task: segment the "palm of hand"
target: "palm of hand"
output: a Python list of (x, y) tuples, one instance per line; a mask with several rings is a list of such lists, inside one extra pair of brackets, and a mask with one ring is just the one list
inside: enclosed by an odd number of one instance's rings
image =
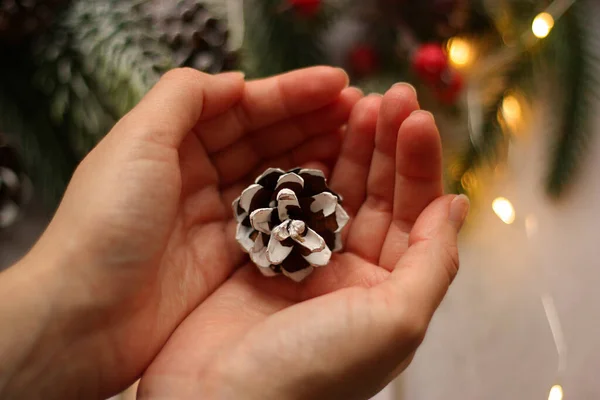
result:
[(251, 178), (267, 165), (277, 165), (284, 168), (313, 161), (327, 162), (337, 156), (340, 143), (340, 128), (347, 120), (352, 108), (361, 96), (356, 89), (344, 89), (347, 78), (342, 71), (330, 68), (315, 68), (245, 85), (241, 76), (224, 75), (212, 77), (193, 71), (177, 71), (166, 76), (130, 114), (123, 119), (78, 168), (55, 219), (40, 247), (56, 246), (55, 238), (77, 238), (74, 248), (86, 249), (75, 253), (69, 264), (84, 267), (71, 276), (82, 288), (83, 296), (96, 299), (104, 307), (91, 315), (88, 325), (100, 326), (102, 334), (95, 336), (89, 346), (101, 349), (105, 361), (86, 368), (100, 368), (107, 382), (94, 383), (112, 392), (121, 388), (141, 373), (180, 322), (228, 278), (243, 262), (243, 255), (234, 239), (231, 203)]
[[(364, 289), (379, 286), (389, 279), (399, 259), (408, 252), (411, 230), (423, 210), (441, 194), (441, 154), (439, 138), (432, 118), (424, 113), (410, 115), (419, 108), (415, 95), (406, 85), (390, 89), (384, 98), (370, 96), (360, 101), (353, 111), (344, 146), (331, 175), (330, 185), (343, 195), (352, 220), (345, 232), (346, 251), (333, 257), (331, 263), (299, 285), (283, 277), (265, 279), (243, 257), (234, 238), (234, 223), (230, 209), (231, 201), (249, 183), (240, 177), (256, 176), (268, 166), (288, 168), (330, 157), (325, 142), (330, 135), (307, 141), (293, 152), (273, 159), (256, 168), (256, 157), (230, 149), (213, 157), (205, 157), (206, 148), (194, 138), (188, 138), (181, 155), (182, 161), (205, 159), (210, 176), (187, 178), (183, 167), (183, 193), (191, 193), (182, 204), (163, 266), (171, 277), (162, 281), (176, 286), (192, 298), (187, 307), (194, 307), (212, 293), (182, 324), (145, 375), (140, 392), (142, 396), (192, 396), (207, 392), (228, 397), (221, 389), (234, 390), (237, 376), (247, 376), (260, 391), (262, 398), (278, 397), (284, 390), (269, 375), (293, 365), (295, 371), (285, 371), (290, 379), (300, 379), (315, 370), (327, 371), (322, 381), (314, 380), (306, 392), (294, 393), (299, 398), (307, 398), (327, 386), (331, 376), (353, 378), (352, 366), (372, 356), (374, 348), (401, 333), (405, 339), (391, 359), (372, 370), (376, 386), (383, 384), (397, 367), (398, 351), (407, 358), (423, 332), (425, 321), (414, 321), (402, 304), (390, 305), (388, 299), (392, 287), (374, 294)], [(320, 127), (322, 133), (335, 132), (358, 97), (348, 89), (327, 109), (291, 119), (265, 129), (254, 138), (270, 138), (263, 143), (274, 155), (289, 146), (294, 130), (283, 126), (300, 126), (338, 108), (341, 119), (329, 118), (333, 123)], [(389, 314), (390, 306), (411, 332), (398, 332), (397, 325), (391, 328), (376, 325), (374, 313)], [(328, 360), (354, 355), (346, 370), (336, 370)], [(431, 228), (424, 221), (410, 241), (426, 240)], [(212, 135), (213, 122), (199, 126), (200, 138)], [(362, 393), (349, 389), (358, 398), (373, 391), (373, 385), (365, 385)], [(357, 343), (366, 343), (364, 353), (347, 351)], [(191, 161), (188, 172), (198, 171), (197, 161)], [(334, 397), (350, 398), (349, 394), (333, 393)], [(310, 164), (327, 171), (326, 164)], [(206, 209), (220, 210), (211, 216)], [(255, 375), (259, 369), (267, 374)], [(357, 314), (367, 318), (356, 320)], [(376, 350), (388, 352), (390, 347)], [(248, 382), (239, 384), (247, 389)]]

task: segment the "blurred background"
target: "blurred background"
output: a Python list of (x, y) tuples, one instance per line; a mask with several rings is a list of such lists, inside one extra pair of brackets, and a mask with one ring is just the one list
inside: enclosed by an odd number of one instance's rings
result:
[(421, 107), (435, 112), (444, 144), (446, 190), (469, 195), (474, 206), (461, 241), (461, 272), (433, 322), (432, 327), (412, 366), (376, 399), (600, 399), (600, 385), (595, 377), (600, 369), (599, 269), (596, 227), (600, 219), (600, 143), (596, 137), (600, 120), (600, 33), (597, 28), (600, 2), (593, 0), (204, 0), (0, 0), (0, 268), (6, 268), (24, 254), (44, 229), (77, 163), (168, 69), (183, 65), (211, 73), (241, 69), (252, 79), (311, 65), (326, 64), (345, 67), (355, 84), (366, 92), (383, 92), (396, 81), (408, 81), (418, 89)]

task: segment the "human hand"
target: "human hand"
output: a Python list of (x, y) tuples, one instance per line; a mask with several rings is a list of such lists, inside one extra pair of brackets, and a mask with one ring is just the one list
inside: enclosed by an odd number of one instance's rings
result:
[(330, 187), (344, 196), (344, 206), (353, 218), (345, 232), (345, 252), (334, 255), (329, 265), (318, 269), (299, 285), (284, 277), (264, 278), (250, 262), (239, 270), (194, 311), (178, 328), (144, 375), (138, 391), (140, 399), (188, 399), (200, 397), (214, 399), (366, 399), (378, 392), (406, 367), (423, 338), (431, 318), (458, 270), (457, 236), (468, 211), (468, 200), (463, 196), (442, 196), (442, 160), (440, 139), (432, 114), (420, 111), (414, 90), (406, 85), (396, 85), (383, 97), (369, 96), (359, 101), (352, 113), (341, 154), (331, 174)]
[[(303, 70), (268, 79), (245, 83), (242, 74), (207, 75), (191, 70), (178, 70), (168, 73), (134, 110), (124, 117), (80, 165), (50, 226), (28, 256), (6, 274), (20, 283), (3, 284), (7, 294), (12, 293), (11, 304), (0, 304), (0, 321), (15, 320), (12, 333), (22, 344), (10, 347), (0, 336), (0, 392), (11, 398), (107, 397), (137, 380), (179, 323), (231, 275), (244, 259), (234, 238), (235, 224), (230, 215), (230, 203), (255, 175), (269, 165), (292, 167), (312, 161), (328, 162), (339, 155), (340, 131), (362, 93), (347, 86), (347, 75), (338, 69), (321, 67)], [(23, 308), (15, 315), (18, 296), (24, 296), (32, 315), (25, 321)], [(41, 321), (46, 325), (32, 330), (30, 320)], [(33, 360), (19, 357), (35, 349)]]

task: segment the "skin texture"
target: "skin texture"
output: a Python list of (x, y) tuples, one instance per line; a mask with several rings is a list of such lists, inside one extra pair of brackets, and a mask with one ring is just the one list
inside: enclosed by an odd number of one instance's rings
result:
[[(12, 299), (10, 306), (0, 301), (0, 321), (9, 321), (15, 329), (0, 334), (0, 398), (102, 398), (118, 392), (143, 375), (139, 391), (140, 398), (290, 399), (365, 398), (382, 388), (407, 365), (458, 268), (456, 237), (469, 206), (465, 197), (442, 196), (440, 138), (431, 115), (419, 110), (414, 88), (396, 85), (383, 97), (367, 96), (348, 86), (345, 72), (330, 67), (316, 67), (247, 83), (240, 74), (207, 75), (191, 70), (175, 70), (167, 74), (133, 111), (124, 117), (80, 165), (52, 222), (32, 251), (16, 266), (0, 276), (0, 297)], [(230, 203), (250, 181), (270, 165), (286, 169), (300, 165), (321, 168), (329, 175), (332, 188), (343, 195), (352, 220), (345, 232), (346, 253), (335, 255), (331, 263), (298, 285), (282, 277), (267, 280), (252, 266), (235, 241)]]

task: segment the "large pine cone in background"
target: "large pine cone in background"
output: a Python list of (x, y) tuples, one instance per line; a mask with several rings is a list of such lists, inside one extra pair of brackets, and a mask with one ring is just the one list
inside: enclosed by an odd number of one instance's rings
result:
[(69, 0), (0, 0), (0, 43), (16, 45), (29, 38), (42, 32), (46, 29), (53, 23), (56, 14), (60, 9), (68, 4)]
[(314, 268), (327, 265), (333, 253), (342, 249), (341, 232), (350, 218), (341, 205), (342, 201), (341, 197), (329, 189), (322, 171), (310, 169), (295, 169), (286, 173), (280, 169), (271, 168), (256, 179), (255, 183), (244, 190), (239, 198), (234, 201), (233, 208), (238, 224), (236, 239), (265, 276), (285, 275), (297, 282), (301, 281), (311, 274)]
[(30, 186), (23, 172), (15, 149), (6, 144), (0, 135), (0, 229), (5, 228), (13, 224), (16, 220), (20, 213), (21, 206), (25, 203), (29, 196)]
[(235, 64), (235, 54), (227, 48), (229, 33), (227, 23), (215, 17), (202, 2), (195, 0), (149, 0), (143, 6), (160, 36), (162, 41), (170, 47), (174, 54), (174, 58), (178, 66), (194, 68), (209, 73), (217, 73), (232, 69)]

